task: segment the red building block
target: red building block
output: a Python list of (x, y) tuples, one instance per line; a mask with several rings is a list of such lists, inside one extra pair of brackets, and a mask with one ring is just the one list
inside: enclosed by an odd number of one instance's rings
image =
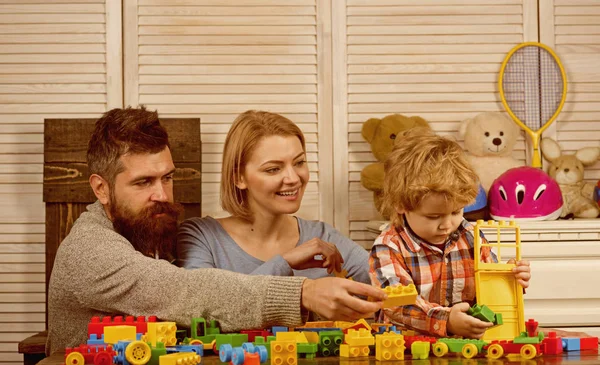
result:
[(273, 335), (270, 331), (266, 330), (243, 330), (239, 332), (242, 334), (247, 334), (248, 336), (248, 342), (254, 342), (256, 337), (264, 337), (266, 341), (266, 336), (273, 336)]
[(528, 334), (528, 337), (537, 337), (537, 334), (538, 322), (533, 319), (529, 319), (525, 324), (526, 330)]
[(425, 336), (421, 335), (418, 335), (414, 336), (404, 336), (405, 346), (406, 350), (410, 350), (413, 342), (417, 341), (428, 342), (432, 345), (437, 342), (438, 339), (434, 337)]
[(599, 346), (598, 337), (591, 337), (587, 338), (580, 338), (580, 350), (598, 350)]
[[(94, 364), (113, 365), (113, 357), (117, 355), (116, 351), (113, 350), (111, 345), (105, 346), (95, 346), (81, 345), (74, 348), (66, 348), (65, 355), (65, 361), (69, 359), (69, 355), (73, 353), (79, 353), (83, 356), (84, 360), (84, 364)], [(70, 364), (74, 361), (70, 361), (69, 364)]]
[(563, 352), (562, 342), (561, 338), (556, 336), (556, 332), (549, 332), (547, 337), (542, 340), (542, 343), (545, 344), (545, 354), (549, 354), (554, 355), (559, 354)]
[(156, 316), (150, 316), (147, 322), (144, 316), (132, 317), (134, 316), (127, 316), (124, 321), (123, 316), (116, 316), (113, 318), (106, 316), (102, 318), (95, 316), (91, 320), (88, 324), (88, 337), (92, 334), (96, 334), (99, 339), (104, 332), (104, 327), (108, 326), (125, 325), (130, 325), (136, 327), (136, 333), (146, 334), (147, 330), (147, 323), (150, 322), (156, 322), (157, 319)]

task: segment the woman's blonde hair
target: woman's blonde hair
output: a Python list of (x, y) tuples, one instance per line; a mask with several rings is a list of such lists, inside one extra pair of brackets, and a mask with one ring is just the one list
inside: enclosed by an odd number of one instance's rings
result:
[(449, 204), (465, 206), (473, 202), (477, 196), (479, 179), (467, 160), (464, 151), (455, 141), (436, 135), (432, 130), (425, 128), (412, 128), (397, 137), (393, 150), (385, 162), (384, 193), (382, 211), (389, 214), (393, 224), (403, 226), (403, 218), (396, 210), (412, 211), (417, 209), (423, 199), (429, 194), (442, 194)]
[(264, 138), (270, 136), (295, 136), (300, 140), (303, 150), (306, 151), (304, 135), (298, 126), (287, 118), (278, 114), (264, 111), (248, 110), (237, 117), (233, 123), (226, 138), (223, 152), (222, 169), (220, 188), (220, 200), (222, 208), (234, 216), (253, 221), (253, 215), (248, 203), (246, 190), (239, 189), (236, 185), (240, 180), (247, 162), (259, 142)]

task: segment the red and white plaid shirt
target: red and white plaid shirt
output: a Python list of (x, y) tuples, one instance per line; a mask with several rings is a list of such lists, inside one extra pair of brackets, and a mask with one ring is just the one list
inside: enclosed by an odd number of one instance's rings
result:
[[(415, 305), (404, 306), (382, 310), (379, 321), (395, 323), (426, 334), (444, 337), (448, 335), (446, 329), (450, 308), (455, 304), (466, 301), (471, 305), (475, 303), (474, 254), (474, 245), (473, 226), (465, 219), (455, 233), (447, 241), (443, 250), (422, 240), (409, 228), (389, 226), (375, 240), (369, 260), (372, 284), (382, 288), (398, 284), (407, 285), (413, 283), (419, 294)], [(497, 262), (497, 257), (487, 246), (481, 249), (481, 261), (486, 263)], [(483, 244), (487, 242), (481, 233)]]

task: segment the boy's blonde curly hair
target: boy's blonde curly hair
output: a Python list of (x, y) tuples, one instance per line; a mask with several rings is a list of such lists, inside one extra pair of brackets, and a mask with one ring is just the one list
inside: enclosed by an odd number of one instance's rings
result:
[(462, 149), (455, 141), (436, 135), (431, 129), (418, 127), (410, 129), (397, 136), (393, 150), (385, 162), (384, 192), (382, 209), (390, 215), (391, 222), (397, 226), (403, 226), (402, 216), (396, 210), (412, 211), (416, 209), (427, 195), (432, 193), (441, 194), (446, 198), (448, 204), (465, 206), (475, 201), (478, 191), (479, 179), (468, 162)]

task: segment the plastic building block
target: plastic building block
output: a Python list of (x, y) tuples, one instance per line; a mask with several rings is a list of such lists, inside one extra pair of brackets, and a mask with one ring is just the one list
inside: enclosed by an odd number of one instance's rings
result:
[(243, 330), (239, 332), (242, 334), (247, 334), (248, 336), (248, 342), (254, 342), (256, 336), (260, 336), (264, 338), (265, 337), (274, 335), (269, 331), (267, 330)]
[(430, 347), (430, 343), (429, 342), (421, 341), (416, 341), (411, 344), (411, 351), (412, 359), (428, 359), (429, 357)]
[(305, 336), (308, 342), (309, 343), (313, 343), (318, 344), (319, 342), (319, 333), (317, 332), (305, 331), (300, 332)]
[(173, 346), (177, 344), (176, 334), (177, 328), (175, 322), (157, 322), (153, 323), (148, 323), (146, 336), (145, 340), (152, 344), (152, 346), (155, 346), (157, 342), (161, 342), (165, 344), (165, 346)]
[(563, 353), (562, 340), (560, 337), (557, 337), (556, 332), (549, 332), (548, 337), (544, 338), (542, 342), (545, 346), (544, 354), (555, 355)]
[(588, 338), (580, 338), (580, 350), (598, 350), (599, 346), (599, 344), (598, 337), (590, 337)]
[(99, 339), (97, 334), (91, 334), (89, 339), (87, 340), (87, 344), (90, 345), (105, 345), (104, 339), (104, 335), (101, 335)]
[(318, 344), (316, 343), (297, 343), (297, 354), (304, 354), (306, 359), (314, 359), (318, 350)]
[(324, 331), (319, 333), (319, 353), (323, 356), (339, 356), (340, 346), (343, 342), (344, 334), (340, 329), (336, 331)]
[(474, 304), (466, 313), (482, 321), (492, 323), (497, 326), (503, 324), (502, 317), (500, 313), (498, 314), (494, 313), (490, 308), (485, 305)]
[(445, 356), (448, 352), (455, 353), (461, 353), (465, 358), (469, 359), (473, 357), (482, 352), (483, 347), (489, 343), (482, 340), (468, 339), (440, 338), (434, 345), (433, 343), (432, 351), (435, 356), (440, 357)]
[(566, 351), (580, 351), (580, 338), (576, 338), (564, 337), (562, 339), (563, 350)]
[(277, 332), (286, 332), (288, 331), (288, 327), (280, 326), (274, 326), (271, 328), (271, 332), (274, 334), (272, 335), (276, 335)]
[(306, 322), (303, 326), (297, 327), (295, 327), (301, 329), (306, 328), (330, 328), (337, 327), (334, 325), (334, 321), (313, 321), (311, 322)]
[(428, 342), (432, 345), (436, 343), (438, 340), (438, 338), (434, 337), (418, 335), (407, 335), (403, 332), (405, 343), (406, 349), (411, 348), (413, 342), (419, 341), (424, 342)]
[(358, 330), (362, 328), (367, 329), (370, 333), (372, 330), (372, 328), (365, 319), (360, 319), (351, 325), (344, 328), (343, 327), (343, 331), (346, 335), (350, 329), (357, 330)]
[[(501, 314), (503, 324), (488, 329), (483, 336), (483, 340), (512, 340), (525, 330), (523, 290), (512, 271), (516, 264), (509, 264), (502, 260), (502, 253), (508, 251), (514, 253), (517, 261), (521, 260), (521, 250), (520, 227), (513, 221), (507, 223), (503, 221), (485, 221), (479, 220), (475, 225), (473, 235), (475, 239), (474, 246), (475, 289), (477, 302), (480, 306), (484, 304), (497, 315)], [(498, 263), (489, 263), (481, 262), (481, 250), (484, 246), (495, 250), (498, 259)], [(501, 233), (514, 233), (514, 242), (501, 242)], [(491, 232), (486, 232), (487, 243), (483, 243), (480, 232), (484, 228), (495, 230), (495, 235)]]
[(144, 316), (140, 316), (136, 317), (130, 316), (125, 317), (125, 319), (121, 316), (115, 316), (114, 318), (107, 316), (102, 318), (95, 316), (91, 320), (88, 324), (88, 336), (95, 334), (98, 336), (102, 335), (106, 326), (128, 325), (136, 327), (136, 333), (141, 333), (143, 334), (147, 332), (147, 323), (156, 321), (156, 317), (154, 316), (149, 317), (147, 322)]
[[(114, 349), (117, 353), (114, 357), (115, 364), (130, 365), (144, 364), (150, 361), (152, 354), (151, 348), (146, 342), (140, 341), (131, 341), (123, 340), (114, 345)], [(130, 363), (127, 358), (135, 359), (136, 363)]]
[(310, 332), (319, 333), (323, 331), (331, 331), (342, 330), (339, 328), (334, 327), (332, 328), (313, 328), (310, 327), (306, 328), (297, 328), (302, 332)]
[(380, 361), (389, 360), (404, 360), (404, 355), (405, 347), (404, 336), (393, 332), (386, 332), (386, 333), (375, 336), (375, 354), (376, 360)]
[(155, 347), (151, 347), (151, 357), (149, 361), (146, 365), (159, 365), (159, 358), (164, 355), (167, 355), (167, 351), (163, 343), (162, 342), (158, 342)]
[(253, 343), (255, 346), (260, 345), (266, 346), (265, 347), (267, 351), (267, 358), (271, 358), (270, 354), (271, 348), (270, 344), (271, 342), (276, 340), (276, 336), (268, 336), (265, 338), (260, 336), (256, 336), (258, 337), (255, 337), (255, 341)]
[(110, 345), (106, 346), (95, 346), (81, 345), (74, 348), (67, 348), (65, 352), (65, 360), (66, 364), (87, 364), (85, 363), (93, 364), (97, 363), (96, 360), (101, 361), (106, 361), (105, 364), (112, 364), (112, 358), (116, 353)]
[(276, 340), (279, 341), (293, 341), (297, 343), (308, 343), (308, 341), (306, 337), (303, 332), (299, 332), (293, 331), (295, 332), (280, 332), (276, 333)]
[(407, 305), (415, 304), (418, 293), (414, 284), (410, 284), (406, 286), (401, 285), (393, 286), (389, 286), (382, 289), (389, 297), (383, 302), (383, 308), (389, 308)]
[(297, 364), (297, 346), (295, 342), (291, 341), (271, 341), (271, 365), (293, 365)]
[(159, 365), (198, 365), (201, 361), (201, 357), (197, 354), (193, 352), (188, 353), (176, 353), (160, 356), (159, 361)]
[(166, 349), (167, 353), (189, 352), (193, 352), (201, 356), (204, 356), (204, 349), (202, 345), (198, 344), (193, 345), (189, 344), (185, 345), (179, 345), (168, 347)]
[(255, 346), (251, 343), (247, 342), (238, 347), (233, 348), (231, 345), (227, 344), (222, 345), (219, 351), (219, 359), (223, 362), (228, 362), (232, 365), (257, 365), (264, 363), (268, 360), (267, 354), (267, 350), (263, 345)]
[(374, 345), (375, 341), (374, 337), (369, 330), (362, 328), (358, 330), (350, 329), (345, 336), (345, 343), (351, 346), (369, 346)]
[(340, 346), (340, 354), (339, 352), (340, 357), (368, 357), (370, 353), (370, 350), (368, 346), (352, 346), (347, 344), (343, 344), (341, 345)]
[(120, 325), (118, 326), (109, 326), (104, 328), (104, 343), (115, 345), (119, 340), (127, 340), (134, 341), (137, 339), (136, 326)]
[(504, 355), (519, 354), (522, 360), (530, 360), (543, 353), (544, 344), (520, 344), (505, 340), (494, 340), (488, 345), (484, 346), (484, 348), (487, 352), (487, 357), (493, 360), (498, 359)]

